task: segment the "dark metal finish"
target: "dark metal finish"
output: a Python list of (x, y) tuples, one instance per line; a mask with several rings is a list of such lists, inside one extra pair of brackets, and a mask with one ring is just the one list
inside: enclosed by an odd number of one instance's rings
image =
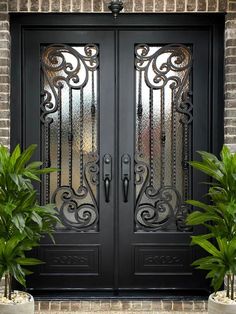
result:
[(109, 202), (110, 196), (110, 186), (112, 178), (112, 159), (110, 155), (109, 154), (105, 154), (103, 158), (103, 177), (104, 183), (105, 197), (105, 201), (108, 202)]
[[(174, 222), (178, 231), (186, 231), (191, 229), (183, 226), (188, 210), (179, 210), (182, 208), (185, 200), (190, 197), (188, 190), (190, 184), (189, 179), (189, 169), (184, 166), (184, 172), (178, 171), (184, 182), (184, 192), (182, 185), (176, 185), (176, 168), (186, 164), (186, 153), (189, 160), (190, 159), (189, 144), (191, 137), (189, 130), (193, 117), (192, 112), (193, 106), (190, 97), (191, 93), (189, 83), (191, 79), (192, 59), (192, 51), (187, 46), (180, 44), (172, 44), (157, 47), (146, 44), (140, 44), (135, 47), (135, 65), (138, 81), (137, 88), (137, 118), (136, 135), (137, 139), (136, 154), (136, 165), (135, 169), (136, 181), (138, 188), (135, 213), (136, 230), (153, 231), (162, 229), (166, 229), (169, 224), (173, 231)], [(142, 101), (144, 90), (144, 84), (149, 91), (149, 127), (142, 126), (143, 108)], [(172, 171), (171, 180), (168, 182), (166, 164), (167, 156), (166, 147), (170, 137), (171, 146), (170, 150)], [(155, 159), (154, 155), (157, 151), (158, 140), (161, 153), (160, 185), (156, 180), (160, 169), (156, 169), (154, 163)], [(177, 145), (177, 122), (183, 125), (182, 145)], [(142, 140), (148, 130), (149, 134), (149, 151), (149, 156), (142, 148), (144, 144)], [(160, 126), (159, 139), (155, 138), (158, 128), (155, 113), (160, 105)], [(169, 94), (171, 94), (171, 113), (169, 113), (167, 109)], [(168, 116), (171, 114), (171, 130), (167, 130)], [(177, 159), (183, 156), (184, 159), (181, 165), (177, 164)], [(159, 98), (157, 93), (153, 94), (160, 89)], [(148, 159), (149, 164), (144, 161)], [(178, 226), (181, 220), (181, 227)], [(181, 214), (185, 215), (181, 218)]]
[[(43, 81), (41, 94), (44, 96), (41, 106), (41, 120), (43, 125), (45, 125), (44, 135), (46, 144), (45, 149), (46, 164), (48, 165), (47, 156), (52, 154), (50, 149), (54, 142), (49, 142), (49, 134), (53, 132), (53, 126), (56, 122), (57, 134), (57, 160), (56, 167), (62, 170), (57, 173), (57, 188), (51, 191), (52, 200), (56, 203), (62, 224), (68, 228), (78, 231), (97, 230), (99, 218), (97, 199), (92, 185), (99, 185), (98, 175), (99, 171), (98, 156), (95, 150), (95, 114), (96, 110), (95, 103), (94, 72), (98, 70), (98, 65), (99, 61), (98, 56), (99, 50), (97, 46), (92, 44), (88, 44), (83, 47), (82, 52), (67, 45), (61, 45), (55, 44), (44, 47), (42, 54), (41, 62)], [(80, 105), (79, 114), (79, 153), (78, 157), (79, 161), (79, 187), (73, 187), (73, 150), (76, 144), (74, 140), (73, 122), (74, 110), (73, 93), (79, 89), (79, 101)], [(84, 162), (85, 157), (84, 148), (84, 134), (86, 127), (84, 124), (84, 91), (90, 80), (90, 75), (92, 88), (91, 107), (92, 141), (91, 153), (87, 155), (88, 162)], [(62, 164), (62, 138), (65, 127), (68, 131), (68, 185), (62, 184), (62, 174), (65, 170)], [(49, 201), (49, 185), (52, 178), (48, 175), (43, 185), (46, 187), (46, 201)], [(63, 114), (65, 112), (66, 102), (65, 97), (67, 95), (69, 104), (68, 105), (68, 123)], [(56, 117), (52, 114), (57, 112), (57, 122), (54, 121)], [(69, 89), (69, 93), (65, 95), (66, 87)], [(69, 127), (65, 124), (69, 123)]]
[(112, 13), (115, 19), (116, 18), (117, 18), (118, 15), (123, 8), (123, 1), (119, 0), (113, 0), (109, 3), (108, 8)]
[[(97, 231), (98, 227), (99, 213), (97, 201), (93, 192), (91, 185), (92, 184), (98, 185), (98, 172), (99, 174), (98, 162), (99, 160), (97, 155), (92, 156), (93, 160), (89, 162), (84, 166), (83, 173), (83, 178), (84, 184), (78, 188), (77, 192), (70, 186), (61, 186), (56, 189), (52, 196), (52, 202), (56, 204), (58, 209), (59, 216), (62, 223), (64, 225), (68, 228), (78, 231)], [(88, 204), (86, 201), (89, 195), (92, 201)]]
[(121, 171), (122, 171), (121, 175), (121, 179), (123, 182), (123, 196), (124, 202), (128, 202), (129, 184), (130, 178), (130, 174), (131, 160), (129, 155), (128, 154), (124, 154), (121, 159)]
[[(55, 234), (55, 245), (47, 238), (43, 238), (41, 245), (33, 254), (47, 263), (37, 267), (27, 284), (32, 293), (37, 290), (46, 291), (116, 291), (126, 290), (155, 291), (194, 291), (197, 295), (209, 289), (204, 273), (195, 272), (190, 265), (202, 253), (189, 245), (191, 236), (198, 233), (199, 229), (190, 230), (185, 224), (186, 213), (192, 209), (183, 204), (187, 197), (198, 198), (206, 192), (206, 188), (198, 183), (207, 180), (204, 176), (188, 168), (187, 161), (191, 158), (196, 159), (195, 150), (207, 150), (217, 154), (222, 144), (223, 123), (221, 87), (222, 83), (223, 16), (203, 15), (121, 14), (117, 20), (112, 19), (110, 14), (56, 15), (21, 15), (11, 15), (12, 39), (12, 105), (12, 147), (19, 141), (23, 147), (36, 142), (39, 146), (35, 159), (42, 159), (47, 166), (62, 166), (62, 172), (45, 177), (39, 190), (41, 201), (55, 200), (62, 222)], [(86, 66), (84, 72), (75, 66), (74, 61)], [(54, 68), (62, 62), (59, 72)]]

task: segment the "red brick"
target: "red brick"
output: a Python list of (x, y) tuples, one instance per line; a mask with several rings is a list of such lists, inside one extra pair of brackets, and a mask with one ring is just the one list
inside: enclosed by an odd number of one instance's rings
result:
[(236, 2), (232, 3), (229, 3), (229, 11), (231, 11), (236, 12)]
[(81, 11), (81, 1), (79, 0), (73, 0), (72, 5), (72, 11), (75, 12)]
[(108, 10), (108, 5), (110, 2), (111, 1), (103, 0), (103, 11), (106, 12), (110, 12), (109, 8)]
[(177, 1), (176, 2), (176, 11), (180, 12), (184, 12), (185, 10), (185, 0), (179, 0)]
[(9, 84), (7, 84), (1, 85), (0, 83), (0, 93), (9, 93)]
[(51, 304), (51, 311), (59, 311), (60, 309), (60, 303), (57, 301), (52, 301)]
[(196, 0), (187, 0), (187, 11), (195, 11), (196, 9)]
[(164, 10), (164, 0), (155, 0), (155, 12), (163, 12)]
[(56, 12), (60, 11), (60, 1), (58, 0), (51, 0), (51, 10), (52, 12)]
[(167, 311), (171, 311), (172, 309), (172, 301), (165, 301), (167, 300), (163, 301), (163, 309)]
[(5, 3), (0, 3), (0, 12), (6, 12), (8, 8), (7, 9), (7, 4)]
[(126, 0), (125, 3), (124, 8), (124, 12), (133, 12), (133, 0)]
[(46, 12), (50, 11), (49, 10), (49, 0), (42, 0), (41, 5), (41, 11)]
[(227, 0), (219, 0), (219, 11), (221, 12), (225, 12), (227, 8)]
[(168, 12), (174, 12), (175, 10), (175, 1), (173, 0), (170, 0), (166, 1), (165, 11)]
[(40, 310), (45, 310), (43, 311), (49, 310), (49, 302), (47, 301), (41, 301), (40, 304)]
[(186, 311), (192, 311), (193, 309), (193, 301), (184, 301), (183, 304), (183, 309)]
[(143, 0), (133, 0), (135, 1), (134, 4), (135, 4), (134, 7), (134, 11), (137, 12), (143, 12)]
[(102, 0), (96, 0), (94, 1), (93, 2), (93, 11), (96, 12), (101, 12), (102, 10)]
[(77, 302), (71, 302), (71, 311), (73, 312), (74, 311), (75, 312), (80, 310), (81, 306), (81, 302), (79, 301), (75, 301)]
[(67, 301), (62, 301), (61, 304), (61, 311), (64, 312), (65, 311), (66, 312), (70, 311), (71, 302)]
[(9, 137), (9, 129), (1, 129), (0, 127), (0, 137)]
[(197, 9), (199, 11), (206, 11), (206, 0), (198, 0), (198, 4)]
[(8, 1), (8, 7), (9, 11), (17, 11), (17, 0), (12, 0)]
[[(2, 101), (0, 104), (0, 111), (8, 110), (9, 108), (9, 103), (7, 102)], [(0, 114), (1, 116), (1, 112)]]
[(216, 11), (217, 9), (217, 0), (208, 0), (208, 11)]
[(62, 0), (61, 4), (62, 2), (62, 12), (69, 12), (71, 9), (71, 2), (68, 0)]
[[(236, 110), (228, 109), (224, 111), (224, 115), (226, 119), (228, 117), (231, 118), (236, 117)], [(234, 100), (235, 102), (235, 108), (236, 106), (236, 100)]]
[(83, 0), (83, 11), (86, 12), (91, 12), (92, 9), (91, 4), (91, 0)]
[(5, 146), (9, 146), (10, 145), (10, 141), (9, 137), (7, 138), (0, 138), (0, 143)]
[(39, 0), (31, 0), (30, 11), (34, 12), (37, 11), (35, 12), (39, 11)]
[(145, 0), (145, 12), (153, 12), (153, 8), (154, 10), (153, 5), (153, 0)]
[(28, 0), (20, 0), (20, 11), (28, 11)]
[(183, 311), (183, 302), (181, 301), (174, 301), (173, 304), (173, 310), (176, 311)]

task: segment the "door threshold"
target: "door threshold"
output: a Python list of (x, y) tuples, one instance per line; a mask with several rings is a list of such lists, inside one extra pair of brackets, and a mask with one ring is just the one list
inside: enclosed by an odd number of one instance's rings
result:
[(133, 291), (129, 290), (111, 291), (61, 291), (55, 290), (51, 291), (47, 290), (41, 291), (37, 290), (28, 290), (28, 292), (32, 294), (36, 300), (57, 300), (61, 301), (66, 300), (92, 300), (94, 301), (105, 300), (153, 300), (190, 301), (207, 300), (210, 291), (206, 291), (198, 290), (200, 291), (192, 290), (164, 290), (155, 290), (149, 291), (145, 290)]

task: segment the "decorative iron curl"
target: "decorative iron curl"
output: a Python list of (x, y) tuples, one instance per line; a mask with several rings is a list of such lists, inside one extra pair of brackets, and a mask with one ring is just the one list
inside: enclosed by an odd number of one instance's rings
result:
[[(192, 110), (193, 106), (191, 100), (191, 92), (186, 91), (186, 87), (188, 82), (190, 73), (192, 66), (192, 54), (190, 48), (181, 44), (170, 44), (162, 47), (153, 53), (150, 52), (150, 47), (146, 44), (140, 44), (135, 47), (135, 64), (137, 71), (144, 71), (144, 79), (147, 86), (155, 90), (162, 89), (168, 84), (171, 89), (176, 91), (173, 101), (176, 106), (176, 110), (186, 116), (180, 119), (180, 122), (188, 124), (192, 122)], [(184, 74), (182, 78), (170, 72), (181, 72)], [(166, 57), (166, 60), (163, 64), (163, 57)]]
[(181, 205), (176, 213), (176, 222), (177, 230), (182, 231), (183, 231), (187, 232), (192, 231), (192, 227), (187, 225), (186, 224), (186, 219), (189, 213), (190, 213), (190, 209), (184, 204), (182, 205)]
[(183, 211), (182, 212), (183, 207), (180, 194), (174, 187), (170, 186), (165, 186), (157, 190), (153, 187), (148, 185), (150, 173), (149, 166), (145, 162), (141, 161), (136, 158), (135, 161), (135, 167), (136, 185), (142, 185), (138, 195), (135, 208), (135, 219), (137, 230), (150, 231), (154, 231), (166, 229), (167, 226), (175, 222), (177, 226), (177, 230), (182, 231), (189, 231), (185, 225), (185, 220), (186, 216)]
[[(57, 204), (60, 204), (57, 209), (58, 211), (58, 215), (60, 219), (62, 224), (68, 228), (80, 232), (91, 230), (92, 231), (96, 230), (97, 225), (99, 216), (98, 209), (98, 205), (90, 184), (98, 184), (98, 180), (99, 168), (98, 164), (99, 160), (98, 155), (92, 153), (93, 160), (87, 163), (84, 168), (84, 179), (85, 183), (84, 186), (80, 186), (76, 192), (72, 187), (66, 186), (61, 186), (53, 193), (52, 197), (52, 201)], [(84, 202), (88, 195), (90, 198), (91, 202)], [(68, 219), (68, 214), (72, 215), (73, 219)]]
[[(99, 50), (97, 45), (91, 44), (87, 44), (83, 49), (83, 54), (79, 52), (75, 49), (67, 45), (57, 44), (46, 46), (42, 54), (41, 61), (41, 65), (45, 80), (49, 87), (49, 91), (43, 90), (42, 94), (45, 98), (41, 105), (42, 112), (41, 121), (45, 123), (45, 116), (56, 111), (57, 111), (58, 89), (63, 88), (64, 84), (73, 89), (81, 89), (85, 87), (88, 82), (89, 76), (89, 71), (94, 71), (98, 68), (99, 64), (98, 54)], [(68, 56), (72, 56), (75, 61), (76, 59), (76, 64), (74, 65), (68, 60)], [(51, 93), (54, 95), (55, 104), (52, 103), (52, 97)], [(82, 71), (85, 74), (81, 75)]]
[(41, 114), (40, 118), (42, 122), (42, 123), (46, 124), (47, 123), (49, 124), (53, 122), (53, 119), (49, 116), (48, 115), (57, 111), (58, 110), (58, 106), (57, 102), (52, 102), (52, 96), (50, 92), (46, 90), (41, 91), (41, 95), (43, 99), (40, 106), (41, 110)]

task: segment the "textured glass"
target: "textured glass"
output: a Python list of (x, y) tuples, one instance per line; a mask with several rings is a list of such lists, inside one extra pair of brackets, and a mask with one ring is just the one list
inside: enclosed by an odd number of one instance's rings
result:
[(190, 146), (189, 139), (191, 135), (192, 103), (189, 96), (190, 86), (191, 52), (189, 48), (182, 45), (150, 46), (143, 44), (135, 46), (136, 99), (136, 206), (135, 210), (136, 230), (154, 231), (161, 229), (176, 229), (176, 217), (188, 194), (189, 173), (185, 162), (190, 159)]
[(42, 52), (42, 98), (41, 107), (42, 135), (44, 146), (43, 150), (45, 165), (58, 168), (62, 171), (50, 174), (50, 176), (46, 176), (43, 187), (44, 193), (44, 201), (55, 201), (62, 221), (62, 226), (79, 231), (97, 231), (98, 226), (97, 191), (98, 157), (98, 141), (97, 137), (98, 113), (98, 47), (95, 45), (89, 45), (78, 47), (74, 47), (63, 45), (51, 45), (44, 48)]

